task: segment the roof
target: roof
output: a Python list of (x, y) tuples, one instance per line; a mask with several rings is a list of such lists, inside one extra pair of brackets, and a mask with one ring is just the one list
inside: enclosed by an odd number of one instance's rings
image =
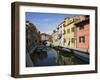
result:
[(88, 23), (89, 25), (89, 19), (85, 19), (85, 20), (80, 21), (74, 24), (78, 27), (79, 25), (83, 25)]

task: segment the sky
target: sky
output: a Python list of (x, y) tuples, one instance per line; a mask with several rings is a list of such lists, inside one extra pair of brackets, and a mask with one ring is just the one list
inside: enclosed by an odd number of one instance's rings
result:
[(64, 18), (69, 17), (76, 16), (78, 15), (72, 14), (62, 14), (48, 13), (42, 13), (30, 12), (26, 12), (25, 17), (26, 15), (26, 21), (29, 21), (35, 25), (38, 30), (42, 33), (52, 34), (53, 30), (57, 28), (60, 23), (64, 21)]

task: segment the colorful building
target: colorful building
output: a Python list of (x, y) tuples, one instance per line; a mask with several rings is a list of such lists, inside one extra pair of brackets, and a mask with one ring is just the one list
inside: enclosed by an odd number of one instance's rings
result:
[(90, 40), (89, 42), (90, 38), (89, 40), (90, 36), (90, 32), (89, 34), (90, 30), (89, 17), (90, 16), (86, 16), (86, 19), (79, 22), (75, 24), (76, 26), (76, 31), (77, 29), (76, 34), (77, 41), (76, 46), (76, 47), (80, 49), (84, 49), (84, 50), (89, 52), (89, 46)]
[(26, 67), (30, 67), (34, 66), (32, 61), (31, 58), (31, 54), (35, 52), (34, 51), (37, 47), (39, 44), (41, 38), (40, 37), (40, 31), (37, 30), (36, 26), (32, 23), (28, 21), (26, 21), (26, 28), (25, 26), (26, 30)]
[(65, 18), (63, 22), (60, 24), (58, 26), (53, 32), (52, 34), (53, 44), (55, 46), (59, 46), (63, 47), (76, 49), (84, 51), (85, 48), (85, 51), (89, 51), (89, 31), (90, 33), (89, 28), (89, 16), (83, 15), (82, 16), (78, 16), (70, 17)]
[(57, 28), (53, 31), (52, 35), (53, 41), (53, 45), (55, 46), (59, 46), (63, 47), (63, 38), (64, 38), (63, 34), (63, 30), (64, 26), (63, 28), (64, 22), (63, 22), (59, 24)]
[(74, 24), (74, 18), (65, 18), (64, 23), (64, 47), (70, 47), (75, 48), (76, 46), (76, 38), (75, 34), (76, 28)]
[(75, 48), (76, 48), (76, 42), (77, 44), (76, 39), (77, 41), (76, 35), (76, 31), (77, 33), (75, 23), (77, 23), (83, 20), (85, 20), (85, 16), (75, 16), (73, 17), (69, 17), (64, 19), (64, 47)]
[(34, 48), (38, 45), (41, 39), (40, 36), (40, 32), (39, 32), (34, 24), (28, 21), (26, 21), (26, 46), (27, 50), (31, 55), (33, 48)]

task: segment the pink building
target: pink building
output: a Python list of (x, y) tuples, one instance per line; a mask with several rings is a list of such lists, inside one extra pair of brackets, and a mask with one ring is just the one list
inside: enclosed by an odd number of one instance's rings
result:
[(84, 49), (89, 52), (89, 47), (90, 43), (89, 45), (90, 41), (90, 30), (89, 17), (87, 18), (86, 19), (75, 24), (76, 26), (76, 39), (77, 37), (76, 41), (77, 39), (76, 44), (76, 48)]

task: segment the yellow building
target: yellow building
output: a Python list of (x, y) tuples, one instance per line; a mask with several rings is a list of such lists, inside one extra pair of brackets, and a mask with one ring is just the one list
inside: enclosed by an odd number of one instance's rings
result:
[(64, 47), (68, 47), (75, 48), (76, 46), (76, 41), (75, 30), (76, 28), (74, 24), (74, 18), (65, 18), (64, 23)]
[(85, 17), (83, 16), (76, 16), (72, 17), (66, 18), (64, 20), (64, 47), (67, 47), (76, 48), (76, 40), (77, 42), (76, 37), (76, 28), (75, 23), (79, 22), (80, 21), (85, 20)]

